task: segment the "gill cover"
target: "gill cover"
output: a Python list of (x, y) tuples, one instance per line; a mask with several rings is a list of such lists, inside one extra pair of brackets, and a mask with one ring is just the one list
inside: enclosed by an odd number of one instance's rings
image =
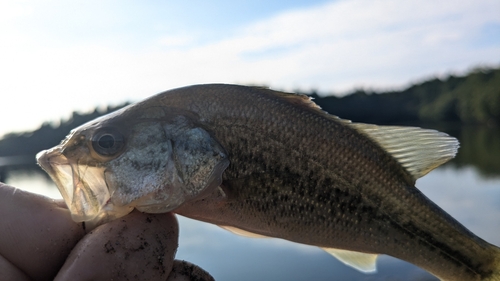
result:
[(139, 118), (126, 129), (109, 125), (113, 122), (95, 122), (84, 125), (74, 130), (63, 143), (49, 150), (40, 152), (37, 156), (38, 162), (56, 183), (75, 221), (85, 221), (93, 225), (101, 224), (127, 214), (135, 208), (143, 212), (156, 213), (171, 211), (187, 201), (204, 195), (220, 185), (222, 174), (229, 164), (226, 153), (217, 141), (205, 130), (192, 124), (188, 119), (182, 116), (167, 119)]
[(224, 149), (202, 128), (194, 126), (184, 117), (178, 116), (171, 122), (164, 123), (156, 122), (141, 123), (132, 133), (127, 145), (127, 151), (108, 164), (104, 177), (111, 194), (111, 202), (116, 206), (132, 205), (140, 211), (151, 213), (169, 212), (187, 201), (196, 198), (219, 186), (222, 181), (222, 173), (227, 167), (229, 163)]

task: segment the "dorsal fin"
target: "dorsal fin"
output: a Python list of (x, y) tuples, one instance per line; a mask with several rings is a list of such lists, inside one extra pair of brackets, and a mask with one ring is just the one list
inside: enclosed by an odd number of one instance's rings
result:
[(280, 97), (290, 103), (305, 109), (311, 111), (315, 112), (323, 116), (334, 120), (342, 123), (349, 124), (352, 122), (349, 120), (343, 119), (335, 115), (330, 114), (322, 109), (322, 108), (313, 101), (313, 98), (307, 95), (303, 94), (292, 93), (282, 92), (271, 90), (267, 88), (259, 88), (259, 89), (268, 91), (267, 94), (274, 95)]
[(453, 158), (457, 153), (459, 146), (458, 140), (444, 133), (434, 130), (402, 126), (382, 126), (352, 122), (327, 113), (312, 101), (311, 97), (304, 95), (279, 92), (273, 92), (278, 96), (293, 104), (318, 113), (337, 122), (342, 123), (355, 129), (368, 137), (374, 141), (390, 154), (410, 173), (415, 180), (427, 174), (432, 170)]
[(458, 140), (444, 133), (433, 130), (415, 127), (393, 126), (380, 126), (368, 124), (356, 123), (348, 124), (363, 133), (376, 142), (389, 153), (412, 175), (415, 180), (423, 176), (432, 170), (451, 159), (455, 156), (459, 147)]
[(376, 260), (378, 256), (377, 254), (371, 254), (351, 251), (331, 248), (321, 248), (345, 264), (350, 266), (364, 273), (376, 273)]

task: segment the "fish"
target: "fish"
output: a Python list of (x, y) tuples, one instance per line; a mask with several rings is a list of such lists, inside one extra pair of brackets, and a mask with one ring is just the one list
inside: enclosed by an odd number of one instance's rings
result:
[(205, 84), (184, 87), (163, 92), (77, 127), (59, 145), (36, 154), (38, 163), (51, 177), (60, 191), (75, 221), (98, 225), (123, 216), (135, 209), (149, 213), (171, 212), (194, 219), (214, 224), (239, 235), (250, 237), (274, 237), (321, 248), (348, 265), (367, 273), (376, 271), (376, 256), (384, 254), (409, 262), (429, 272), (442, 280), (500, 280), (500, 249), (476, 236), (418, 190), (415, 186), (416, 180), (456, 156), (460, 143), (449, 135), (434, 130), (401, 126), (383, 126), (352, 122), (324, 112), (308, 96), (271, 90), (267, 88), (224, 84)]

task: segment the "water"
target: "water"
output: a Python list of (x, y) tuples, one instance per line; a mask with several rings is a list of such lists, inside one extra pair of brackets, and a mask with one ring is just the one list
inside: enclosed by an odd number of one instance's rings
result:
[[(219, 281), (234, 280), (406, 280), (438, 280), (424, 271), (408, 263), (386, 256), (381, 256), (377, 262), (378, 272), (374, 274), (364, 274), (344, 265), (318, 248), (298, 244), (278, 239), (263, 239), (239, 237), (216, 226), (180, 217), (180, 238), (177, 258), (187, 260), (199, 265), (208, 271)], [(500, 131), (491, 129), (466, 128), (452, 133), (460, 139), (462, 146), (456, 160), (451, 163), (437, 169), (417, 181), (417, 187), (432, 200), (480, 237), (500, 247), (500, 181)], [(17, 170), (7, 171), (6, 182), (11, 185), (55, 198), (62, 198), (53, 184), (40, 170)]]

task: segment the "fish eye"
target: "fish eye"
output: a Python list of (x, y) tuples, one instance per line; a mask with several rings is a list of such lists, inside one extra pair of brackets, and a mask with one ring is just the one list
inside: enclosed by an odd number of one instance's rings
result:
[(116, 130), (110, 128), (105, 128), (95, 133), (91, 140), (93, 149), (99, 154), (103, 156), (112, 156), (120, 152), (123, 148), (125, 143), (123, 135)]

